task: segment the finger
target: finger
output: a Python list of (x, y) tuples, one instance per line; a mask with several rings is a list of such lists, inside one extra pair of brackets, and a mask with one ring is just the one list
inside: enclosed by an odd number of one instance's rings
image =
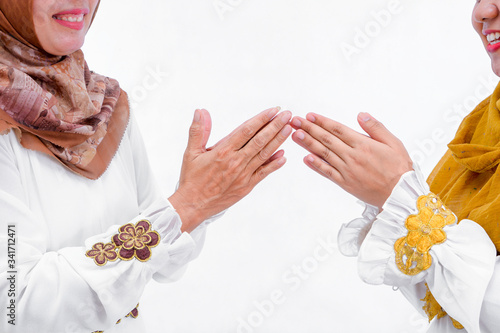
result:
[(369, 114), (361, 112), (363, 113), (359, 113), (357, 118), (358, 122), (362, 128), (369, 136), (375, 140), (390, 146), (396, 142), (400, 141), (389, 131), (386, 128), (382, 123), (378, 121)]
[(318, 126), (319, 126), (335, 136), (351, 147), (355, 146), (358, 141), (366, 139), (366, 136), (359, 133), (349, 127), (342, 124), (324, 116), (314, 113), (309, 113), (306, 115), (306, 119)]
[(204, 109), (201, 109), (202, 114), (203, 112), (203, 117), (202, 117), (204, 125), (203, 128), (203, 138), (202, 145), (206, 152), (206, 146), (211, 133), (212, 125), (211, 117), (208, 111)]
[(275, 160), (276, 160), (281, 157), (284, 156), (284, 150), (279, 150), (270, 157), (263, 165), (269, 164), (270, 163)]
[[(321, 127), (309, 121), (309, 120), (298, 117), (294, 117), (291, 123), (293, 126), (298, 128), (308, 134), (317, 141), (330, 150), (335, 152), (341, 157), (345, 154), (347, 149), (351, 149), (351, 147), (344, 142), (333, 134)], [(318, 145), (313, 145), (316, 147)], [(312, 153), (316, 153), (315, 151)]]
[[(193, 120), (189, 130), (188, 144), (187, 145), (186, 153), (196, 155), (200, 153), (204, 152), (205, 148), (206, 140), (208, 140), (209, 133), (207, 135), (206, 130), (206, 126), (207, 116), (208, 112), (205, 110), (196, 109), (194, 115)], [(207, 138), (204, 137), (207, 136)]]
[(328, 163), (338, 168), (343, 168), (346, 164), (345, 160), (341, 157), (346, 155), (346, 152), (339, 152), (340, 150), (353, 149), (345, 145), (342, 141), (338, 140), (338, 145), (334, 146), (335, 145), (330, 144), (330, 148), (311, 135), (303, 130), (299, 129), (292, 136), (292, 140), (311, 153), (316, 155)]
[(344, 179), (340, 171), (317, 156), (312, 153), (304, 158), (304, 163), (310, 168), (314, 171), (332, 181), (340, 186), (343, 183)]
[(251, 184), (254, 186), (264, 179), (265, 178), (270, 174), (281, 168), (286, 162), (286, 156), (282, 156), (270, 162), (259, 167), (253, 174), (250, 180)]
[[(292, 131), (292, 127), (286, 124), (268, 143), (268, 144), (259, 151), (257, 153), (251, 160), (248, 164), (248, 168), (252, 170), (256, 170), (260, 166), (269, 162), (275, 152), (286, 140), (290, 135)], [(287, 117), (282, 117), (286, 120)], [(283, 121), (282, 119), (278, 121)], [(268, 125), (271, 126), (272, 124)], [(257, 134), (260, 135), (261, 133)], [(264, 135), (264, 133), (261, 134)]]
[(233, 150), (238, 150), (246, 144), (249, 140), (253, 138), (258, 131), (265, 125), (271, 121), (279, 111), (281, 109), (278, 107), (265, 110), (256, 116), (248, 120), (241, 125), (232, 132), (225, 138), (221, 140), (221, 145), (230, 145)]
[(257, 167), (269, 159), (274, 152), (286, 139), (292, 132), (291, 126), (287, 125), (291, 118), (291, 112), (287, 111), (277, 116), (268, 124), (264, 127), (240, 150), (249, 160), (257, 157), (260, 162), (255, 168)]

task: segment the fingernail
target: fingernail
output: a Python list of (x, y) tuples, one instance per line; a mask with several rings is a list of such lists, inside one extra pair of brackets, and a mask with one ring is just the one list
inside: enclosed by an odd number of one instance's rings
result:
[(298, 131), (296, 135), (299, 140), (304, 140), (305, 136), (303, 132), (299, 131)]
[(287, 112), (285, 112), (281, 117), (280, 121), (284, 124), (287, 124), (291, 118), (291, 113)]
[(360, 119), (364, 122), (368, 121), (372, 118), (371, 117), (368, 113), (361, 112), (359, 115)]
[(289, 126), (285, 126), (282, 130), (282, 135), (287, 137), (288, 136), (289, 136), (292, 131), (292, 128)]
[(294, 118), (292, 121), (292, 123), (295, 127), (300, 128), (301, 126), (301, 122), (298, 118)]
[(194, 120), (195, 122), (199, 122), (201, 118), (201, 114), (200, 110), (196, 109), (198, 110), (195, 110), (194, 116)]
[(314, 122), (316, 121), (316, 118), (313, 114), (309, 113), (306, 117), (309, 121)]
[(279, 106), (277, 107), (275, 107), (271, 109), (270, 110), (268, 113), (269, 118), (273, 118), (281, 109)]
[(281, 166), (285, 164), (287, 159), (285, 158), (287, 157), (282, 156), (284, 157), (279, 158), (277, 162), (278, 165)]
[(314, 161), (314, 157), (310, 155), (306, 157), (307, 161), (311, 163), (315, 162)]

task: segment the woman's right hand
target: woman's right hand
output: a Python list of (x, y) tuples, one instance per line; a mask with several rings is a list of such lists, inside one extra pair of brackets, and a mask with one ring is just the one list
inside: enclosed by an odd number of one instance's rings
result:
[(305, 164), (318, 173), (329, 179), (357, 198), (380, 209), (383, 205), (404, 173), (413, 170), (413, 163), (406, 149), (400, 140), (384, 127), (385, 126), (367, 113), (359, 113), (358, 122), (366, 134), (362, 134), (344, 125), (326, 117), (315, 113), (309, 113), (305, 118), (295, 117), (290, 124), (297, 130), (293, 136), (293, 140), (311, 153), (304, 160)]
[(289, 123), (292, 114), (287, 110), (278, 115), (279, 108), (271, 108), (248, 120), (223, 139), (210, 148), (205, 148), (211, 131), (211, 119), (208, 111), (203, 109), (195, 111), (194, 119), (189, 131), (188, 145), (184, 155), (178, 190), (168, 199), (181, 217), (182, 223), (181, 231), (191, 232), (204, 220), (228, 208), (244, 197), (264, 178), (284, 165), (286, 161), (283, 150), (275, 152), (293, 131)]

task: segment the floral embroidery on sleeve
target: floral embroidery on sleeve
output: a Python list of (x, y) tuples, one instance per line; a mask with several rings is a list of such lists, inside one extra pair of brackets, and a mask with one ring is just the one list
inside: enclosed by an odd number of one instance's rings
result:
[(118, 256), (123, 260), (130, 260), (134, 257), (143, 262), (149, 260), (151, 256), (151, 252), (150, 248), (155, 247), (159, 242), (160, 238), (159, 234), (155, 231), (150, 230), (150, 221), (142, 220), (135, 225), (129, 223), (119, 228), (119, 234), (113, 236), (112, 241), (118, 248)]
[(128, 317), (137, 318), (139, 314), (138, 308), (139, 306), (139, 302), (136, 307), (128, 314), (125, 316)]
[[(139, 303), (138, 303), (135, 308), (126, 315), (125, 318), (130, 317), (134, 318), (134, 319), (138, 317), (139, 313), (138, 309), (139, 305)], [(119, 319), (116, 324), (118, 324), (120, 323), (122, 319)]]
[[(130, 317), (134, 318), (134, 319), (138, 317), (139, 313), (138, 311), (139, 303), (138, 303), (134, 309), (125, 316), (125, 318)], [(91, 333), (104, 333), (104, 331), (95, 331)], [(120, 323), (122, 319), (119, 319), (116, 323), (115, 325), (119, 324)]]
[[(437, 315), (437, 320), (443, 317), (448, 314), (444, 310), (439, 304), (434, 297), (430, 291), (428, 286), (426, 282), (426, 288), (427, 288), (425, 297), (420, 300), (425, 302), (425, 305), (422, 307), (428, 317), (430, 323)], [(459, 322), (454, 319), (450, 317), (453, 325), (456, 329), (465, 329)]]
[(456, 218), (450, 210), (446, 208), (438, 197), (432, 193), (418, 198), (417, 202), (418, 214), (411, 215), (406, 219), (405, 226), (408, 231), (407, 235), (397, 240), (394, 245), (396, 265), (400, 271), (407, 275), (415, 275), (429, 268), (432, 263), (432, 258), (429, 252), (432, 246), (445, 242), (447, 238), (443, 228), (447, 225), (455, 223)]
[(93, 245), (92, 249), (86, 252), (86, 256), (94, 259), (94, 261), (97, 265), (101, 266), (105, 265), (109, 261), (114, 261), (119, 257), (115, 251), (116, 247), (114, 244), (110, 243), (105, 244), (101, 243), (97, 243)]
[(157, 246), (161, 238), (158, 232), (151, 230), (151, 225), (149, 221), (145, 220), (141, 220), (134, 225), (131, 223), (124, 225), (118, 229), (118, 233), (113, 236), (110, 243), (105, 244), (101, 243), (97, 243), (92, 246), (92, 249), (86, 252), (86, 256), (94, 259), (94, 262), (99, 266), (103, 266), (109, 261), (114, 261), (118, 258), (125, 260), (130, 260), (135, 258), (142, 262), (148, 261), (151, 257), (151, 248)]

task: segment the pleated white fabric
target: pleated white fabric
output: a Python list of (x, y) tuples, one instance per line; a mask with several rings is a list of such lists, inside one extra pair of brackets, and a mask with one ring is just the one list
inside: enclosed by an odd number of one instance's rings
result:
[(370, 284), (384, 284), (397, 287), (415, 307), (418, 311), (425, 315), (422, 309), (427, 284), (434, 297), (446, 312), (465, 327), (465, 330), (456, 330), (448, 316), (438, 320), (434, 319), (429, 327), (428, 332), (467, 332), (471, 333), (500, 332), (500, 271), (500, 260), (497, 259), (495, 246), (481, 226), (467, 219), (443, 228), (448, 237), (444, 243), (433, 246), (430, 251), (433, 261), (430, 268), (414, 276), (406, 275), (398, 269), (395, 259), (394, 243), (400, 238), (406, 236), (405, 220), (409, 215), (418, 213), (416, 203), (418, 196), (429, 194), (429, 188), (420, 170), (415, 165), (415, 170), (404, 174), (383, 207), (380, 214), (375, 207), (367, 206), (361, 219), (357, 219), (343, 226), (338, 235), (340, 252), (351, 255), (358, 255), (358, 268), (361, 279)]

